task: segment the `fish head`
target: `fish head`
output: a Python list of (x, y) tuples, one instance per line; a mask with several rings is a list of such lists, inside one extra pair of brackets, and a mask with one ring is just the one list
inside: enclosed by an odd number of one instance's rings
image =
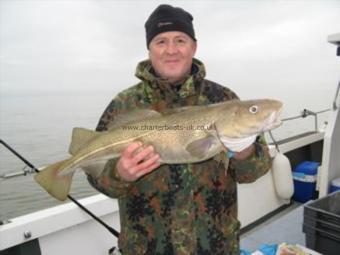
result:
[(248, 137), (266, 131), (273, 129), (281, 125), (281, 115), (283, 104), (279, 101), (271, 99), (261, 99), (259, 100), (249, 100), (245, 101), (235, 100), (230, 103), (225, 105), (225, 114), (221, 114), (219, 119), (215, 124), (217, 131), (220, 136), (224, 136), (232, 138), (239, 138)]

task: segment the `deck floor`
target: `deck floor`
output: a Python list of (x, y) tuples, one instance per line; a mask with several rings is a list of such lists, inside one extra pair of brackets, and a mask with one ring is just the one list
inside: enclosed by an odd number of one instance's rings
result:
[(240, 243), (242, 249), (250, 251), (254, 251), (259, 248), (263, 244), (279, 244), (284, 242), (290, 244), (299, 244), (305, 247), (305, 235), (302, 230), (303, 218), (303, 205), (298, 203), (294, 203), (294, 204), (258, 226), (242, 234)]

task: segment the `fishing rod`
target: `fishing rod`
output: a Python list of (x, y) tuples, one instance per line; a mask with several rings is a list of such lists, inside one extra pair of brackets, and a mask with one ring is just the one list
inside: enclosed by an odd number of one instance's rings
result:
[[(80, 203), (74, 198), (70, 195), (67, 195), (68, 198), (80, 208), (84, 211), (100, 224), (105, 228), (112, 234), (116, 237), (118, 238), (120, 233), (113, 228), (108, 225), (90, 211)], [(0, 138), (0, 143), (11, 152), (21, 160), (29, 167), (35, 171), (37, 173), (41, 172), (31, 163), (16, 151), (4, 141), (1, 139)]]

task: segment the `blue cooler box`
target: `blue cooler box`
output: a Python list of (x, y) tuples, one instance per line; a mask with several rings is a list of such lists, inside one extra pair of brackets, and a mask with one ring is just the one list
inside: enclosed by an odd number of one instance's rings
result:
[(333, 180), (332, 179), (330, 189), (330, 193), (340, 190), (340, 178), (338, 178)]
[(294, 200), (303, 203), (315, 198), (316, 183), (317, 175), (317, 171), (320, 164), (317, 162), (309, 161), (305, 161), (297, 165), (293, 171), (294, 190), (293, 199)]

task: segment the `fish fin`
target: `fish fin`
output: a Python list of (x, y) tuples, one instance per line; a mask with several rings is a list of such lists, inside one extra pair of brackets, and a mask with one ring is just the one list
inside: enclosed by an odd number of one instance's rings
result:
[(224, 153), (219, 153), (214, 156), (213, 159), (214, 160), (220, 164), (220, 163), (224, 162), (226, 158), (227, 158), (226, 153), (222, 152)]
[(206, 137), (196, 140), (190, 143), (186, 146), (186, 150), (193, 156), (199, 158), (201, 158), (205, 156), (208, 152), (211, 147), (216, 141), (218, 139), (212, 135), (207, 135)]
[(61, 201), (64, 201), (67, 197), (68, 194), (70, 190), (72, 179), (74, 172), (74, 171), (67, 175), (59, 175), (60, 170), (62, 169), (61, 167), (64, 163), (68, 161), (69, 159), (61, 161), (60, 161), (49, 166), (40, 171), (39, 173), (34, 176), (35, 181), (42, 187), (52, 196)]
[(81, 128), (75, 127), (77, 128), (73, 128), (72, 137), (71, 143), (69, 147), (69, 153), (72, 155), (74, 155), (81, 149), (86, 145), (87, 145), (89, 141), (97, 137), (102, 134), (99, 132), (98, 132), (83, 128)]
[(107, 129), (110, 130), (138, 121), (141, 121), (151, 117), (159, 116), (163, 115), (161, 113), (154, 110), (148, 109), (136, 109), (138, 110), (133, 110), (129, 112), (120, 114), (115, 117), (114, 121), (107, 126)]
[(218, 164), (219, 167), (223, 162), (225, 167), (227, 170), (228, 168), (230, 159), (228, 157), (226, 152), (224, 151), (220, 153), (219, 153), (213, 157), (213, 161), (214, 159)]

